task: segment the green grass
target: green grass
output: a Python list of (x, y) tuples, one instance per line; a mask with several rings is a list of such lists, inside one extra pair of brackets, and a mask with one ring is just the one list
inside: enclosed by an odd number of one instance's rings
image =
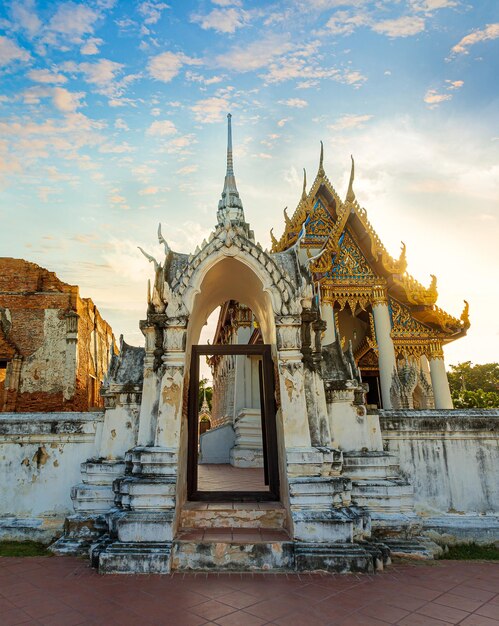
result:
[(448, 551), (443, 554), (441, 558), (452, 560), (499, 560), (499, 548), (492, 544), (480, 545), (473, 543), (468, 544), (462, 544), (454, 546), (449, 546)]
[(48, 552), (45, 545), (41, 543), (33, 541), (0, 541), (0, 556), (7, 557), (22, 557), (45, 556), (51, 556), (53, 553)]

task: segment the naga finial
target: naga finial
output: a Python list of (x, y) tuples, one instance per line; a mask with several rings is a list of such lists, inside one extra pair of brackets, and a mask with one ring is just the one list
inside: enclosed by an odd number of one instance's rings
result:
[(432, 295), (436, 296), (437, 294), (437, 278), (436, 276), (431, 274), (431, 283), (428, 289), (428, 290)]
[(469, 328), (470, 324), (469, 313), (469, 304), (465, 299), (464, 302), (464, 308), (461, 314), (460, 319), (462, 321), (465, 328)]
[(354, 175), (355, 171), (354, 168), (354, 159), (352, 154), (351, 156), (351, 170), (348, 188), (346, 197), (345, 202), (354, 202), (355, 198), (355, 193), (353, 189)]
[(278, 244), (278, 240), (276, 238), (273, 233), (273, 228), (271, 228), (270, 233), (272, 244), (272, 248), (276, 248)]
[(323, 143), (321, 139), (320, 144), (321, 145), (320, 152), (319, 171), (321, 173), (323, 173), (324, 169), (323, 170), (324, 151)]
[(398, 260), (399, 270), (401, 274), (404, 273), (407, 267), (406, 252), (406, 247), (405, 243), (401, 240), (401, 252)]
[(170, 248), (167, 242), (162, 235), (161, 227), (161, 223), (159, 223), (158, 227), (158, 231), (157, 236), (158, 234), (158, 240), (160, 244), (163, 244), (164, 248), (165, 256), (169, 256), (168, 255), (170, 251)]
[(292, 226), (291, 225), (291, 221), (287, 213), (287, 206), (286, 206), (283, 211), (286, 227)]
[(307, 181), (306, 176), (306, 171), (304, 167), (303, 169), (304, 177), (303, 182), (302, 197), (302, 201), (305, 201), (307, 197), (306, 188)]

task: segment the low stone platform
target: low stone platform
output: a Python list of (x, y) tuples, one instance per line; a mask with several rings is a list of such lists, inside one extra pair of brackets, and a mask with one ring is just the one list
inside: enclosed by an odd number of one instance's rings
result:
[(446, 626), (451, 623), (466, 626), (499, 626), (499, 566), (495, 563), (439, 561), (428, 563), (395, 563), (389, 569), (374, 576), (362, 574), (341, 575), (319, 574), (185, 574), (138, 576), (100, 576), (87, 561), (72, 557), (0, 558), (0, 621), (2, 625), (27, 624), (34, 626), (95, 626), (103, 624), (107, 626), (168, 626), (258, 626), (263, 625), (296, 626), (385, 626), (390, 623), (405, 626)]

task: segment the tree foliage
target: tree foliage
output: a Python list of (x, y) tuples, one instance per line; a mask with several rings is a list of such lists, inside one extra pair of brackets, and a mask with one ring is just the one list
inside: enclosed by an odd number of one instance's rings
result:
[(499, 363), (493, 363), (473, 365), (471, 361), (467, 361), (456, 365), (451, 365), (448, 376), (451, 393), (455, 408), (499, 408)]

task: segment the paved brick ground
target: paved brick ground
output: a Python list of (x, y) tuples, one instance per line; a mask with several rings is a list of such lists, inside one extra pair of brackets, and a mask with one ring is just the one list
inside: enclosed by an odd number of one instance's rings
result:
[(198, 489), (204, 491), (268, 491), (269, 487), (264, 485), (264, 472), (263, 468), (242, 468), (234, 467), (229, 464), (198, 464)]
[(78, 624), (134, 626), (158, 625), (191, 626), (206, 624), (224, 626), (255, 626), (265, 624), (289, 626), (309, 626), (335, 624), (346, 626), (382, 626), (388, 624), (411, 626), (443, 626), (447, 624), (460, 624), (468, 626), (499, 626), (499, 565), (491, 563), (441, 562), (426, 564), (395, 564), (385, 572), (372, 576), (363, 575), (209, 574), (158, 576), (100, 576), (82, 559), (66, 557), (53, 558), (0, 558), (0, 624), (4, 626), (18, 624), (74, 626)]

